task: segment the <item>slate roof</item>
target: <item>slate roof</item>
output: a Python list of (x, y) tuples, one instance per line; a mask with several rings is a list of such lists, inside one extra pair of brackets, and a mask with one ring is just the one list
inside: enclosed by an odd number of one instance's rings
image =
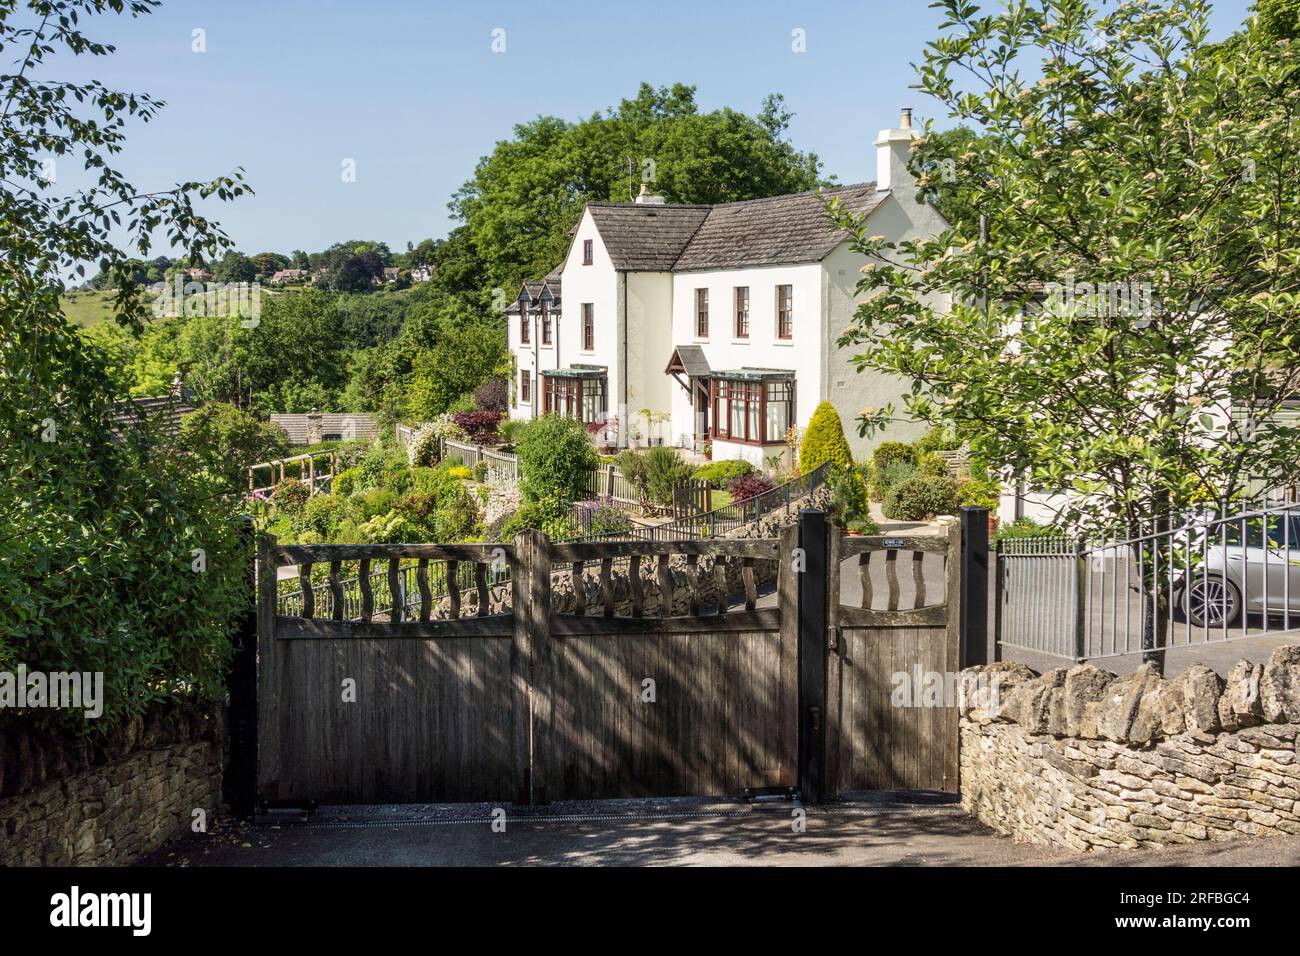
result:
[(677, 345), (666, 369), (671, 372), (675, 365), (679, 365), (688, 376), (695, 377), (708, 377), (711, 373), (711, 369), (702, 347), (697, 345)]
[(667, 205), (624, 203), (593, 202), (586, 205), (600, 233), (601, 238), (616, 269), (638, 271), (671, 271), (692, 237), (709, 215), (712, 207), (705, 205)]
[(196, 410), (190, 402), (192, 395), (187, 389), (181, 396), (172, 395), (135, 398), (114, 403), (110, 414), (112, 431), (118, 435), (135, 422), (143, 419), (157, 423), (164, 434), (174, 438), (179, 434), (183, 417)]
[[(675, 262), (674, 271), (681, 271), (821, 261), (848, 236), (828, 220), (822, 196), (815, 191), (796, 194), (715, 205)], [(873, 211), (887, 195), (876, 192), (875, 183), (865, 183), (824, 190), (825, 198), (838, 197), (850, 212), (859, 215)]]
[[(371, 439), (376, 436), (378, 429), (376, 416), (369, 413), (321, 413), (321, 435), (343, 435), (345, 431), (345, 423), (351, 421), (353, 425), (352, 437), (356, 439)], [(288, 436), (294, 446), (308, 445), (308, 413), (303, 413), (271, 414), (270, 420), (281, 428)]]

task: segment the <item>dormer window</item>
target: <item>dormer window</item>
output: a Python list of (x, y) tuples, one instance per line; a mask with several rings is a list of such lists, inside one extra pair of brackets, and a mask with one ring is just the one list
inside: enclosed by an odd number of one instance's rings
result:
[(593, 255), (593, 240), (587, 239), (583, 241), (583, 265), (592, 265), (594, 260)]
[(530, 341), (530, 330), (527, 305), (523, 302), (520, 302), (519, 307), (520, 331), (520, 340), (522, 344), (528, 344)]
[(547, 303), (543, 300), (541, 308), (541, 345), (552, 345), (552, 328), (550, 311)]

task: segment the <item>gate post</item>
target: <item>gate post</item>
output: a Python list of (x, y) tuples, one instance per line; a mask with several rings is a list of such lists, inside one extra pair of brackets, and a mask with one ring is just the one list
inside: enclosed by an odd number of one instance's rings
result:
[(547, 672), (545, 668), (552, 594), (550, 568), (549, 538), (537, 529), (527, 529), (514, 537), (515, 565), (512, 575), (512, 599), (513, 633), (511, 652), (514, 763), (518, 785), (516, 804), (545, 803), (545, 786), (535, 742), (537, 714), (546, 715), (546, 689), (542, 684)]
[(239, 516), (242, 553), (248, 564), (248, 602), (232, 639), (234, 650), (227, 676), (229, 743), (229, 768), (224, 780), (225, 799), (237, 819), (252, 818), (255, 808), (257, 784), (257, 665), (258, 583), (256, 569), (257, 544), (253, 520), (247, 516)]
[(829, 528), (824, 511), (806, 508), (799, 511), (798, 540), (804, 562), (804, 570), (798, 577), (798, 662), (799, 684), (798, 783), (804, 801), (820, 803), (825, 797), (825, 747), (827, 716), (827, 663), (829, 574), (836, 570), (828, 568)]
[(961, 577), (963, 584), (960, 597), (960, 666), (964, 668), (969, 666), (988, 663), (988, 602), (989, 560), (988, 509), (963, 505), (960, 510), (961, 540)]
[(278, 540), (272, 534), (258, 535), (257, 564), (258, 583), (257, 626), (257, 726), (260, 731), (257, 752), (257, 788), (259, 801), (280, 799), (280, 756), (282, 731), (279, 705), (280, 693), (278, 667), (280, 654), (275, 635), (275, 622), (277, 607), (277, 569), (272, 555)]

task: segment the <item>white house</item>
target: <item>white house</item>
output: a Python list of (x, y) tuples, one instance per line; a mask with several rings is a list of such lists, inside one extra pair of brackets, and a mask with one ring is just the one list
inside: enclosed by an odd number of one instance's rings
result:
[[(657, 439), (695, 450), (711, 441), (714, 458), (746, 458), (757, 464), (783, 451), (785, 434), (792, 423), (802, 431), (819, 401), (830, 400), (839, 412), (856, 455), (866, 452), (873, 442), (858, 437), (854, 423), (863, 408), (896, 402), (905, 389), (897, 378), (854, 370), (851, 350), (839, 350), (835, 341), (850, 323), (858, 301), (855, 290), (865, 258), (849, 249), (848, 235), (828, 221), (821, 196), (812, 192), (715, 205), (668, 204), (644, 188), (635, 203), (587, 203), (564, 261), (541, 281), (525, 283), (518, 300), (509, 307), (508, 342), (516, 368), (511, 416), (526, 419), (550, 412), (575, 415), (590, 423), (606, 423), (606, 438), (624, 448), (631, 438), (652, 439), (643, 409), (668, 418)], [(882, 131), (877, 139), (877, 181), (824, 190), (856, 214), (866, 214), (868, 232), (896, 241), (936, 234), (947, 226), (933, 206), (916, 203), (916, 183), (906, 167), (913, 137), (909, 110), (904, 110), (901, 128)], [(889, 438), (906, 441), (919, 435), (922, 427), (891, 426)]]

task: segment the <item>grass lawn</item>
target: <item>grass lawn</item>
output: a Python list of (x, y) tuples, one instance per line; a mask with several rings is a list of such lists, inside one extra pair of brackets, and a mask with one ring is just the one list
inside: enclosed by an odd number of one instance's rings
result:
[(64, 314), (73, 325), (80, 327), (88, 327), (100, 321), (113, 318), (113, 304), (115, 293), (110, 291), (69, 291), (63, 297), (62, 303)]

